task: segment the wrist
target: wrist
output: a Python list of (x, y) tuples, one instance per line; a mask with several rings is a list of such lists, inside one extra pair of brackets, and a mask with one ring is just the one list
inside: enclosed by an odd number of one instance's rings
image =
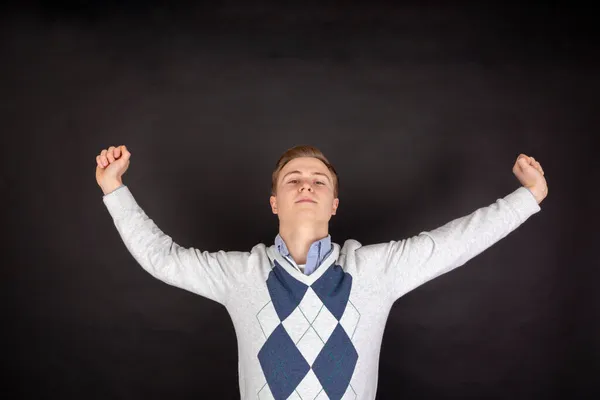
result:
[(547, 195), (547, 190), (543, 187), (535, 186), (528, 186), (530, 187), (526, 187), (531, 193), (539, 205)]
[(122, 181), (120, 180), (112, 180), (110, 181), (102, 184), (101, 186), (102, 192), (103, 190), (104, 195), (106, 195), (112, 192), (122, 185), (123, 185)]

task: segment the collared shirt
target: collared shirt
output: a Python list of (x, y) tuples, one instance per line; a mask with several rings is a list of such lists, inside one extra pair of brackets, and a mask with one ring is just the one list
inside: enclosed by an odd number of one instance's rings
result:
[[(328, 256), (332, 249), (331, 239), (331, 235), (330, 235), (313, 243), (310, 247), (307, 256), (306, 263), (302, 272), (306, 275), (309, 275), (317, 269), (324, 259)], [(282, 237), (278, 234), (275, 239), (275, 246), (282, 256), (291, 261), (292, 265), (296, 266), (302, 270), (303, 265), (297, 265), (291, 256), (287, 247)]]

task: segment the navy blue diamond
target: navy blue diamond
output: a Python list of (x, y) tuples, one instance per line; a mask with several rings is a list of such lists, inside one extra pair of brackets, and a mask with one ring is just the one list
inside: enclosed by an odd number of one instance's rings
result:
[(282, 324), (280, 324), (269, 337), (261, 349), (258, 354), (258, 358), (270, 389), (275, 399), (287, 399), (306, 375), (310, 369), (310, 367), (289, 336)]
[(269, 275), (266, 282), (270, 296), (277, 314), (281, 321), (284, 321), (298, 305), (306, 293), (308, 286), (292, 277), (276, 260), (274, 266)]
[(352, 276), (344, 271), (340, 266), (335, 265), (330, 268), (315, 282), (311, 286), (311, 287), (331, 313), (339, 320), (342, 316), (346, 307), (349, 297), (352, 285)]
[(358, 354), (351, 341), (342, 326), (339, 323), (335, 329), (313, 364), (312, 368), (314, 372), (330, 399), (334, 400), (341, 399), (348, 387), (358, 359)]

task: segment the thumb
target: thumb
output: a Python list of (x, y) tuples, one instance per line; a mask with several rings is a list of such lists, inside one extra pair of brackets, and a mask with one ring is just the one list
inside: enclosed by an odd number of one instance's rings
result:
[(518, 159), (518, 163), (519, 165), (522, 169), (526, 168), (530, 165), (526, 157), (522, 157)]
[(131, 154), (127, 149), (125, 145), (121, 145), (119, 149), (121, 154), (118, 160), (118, 161), (122, 163), (126, 163), (129, 159), (131, 155)]

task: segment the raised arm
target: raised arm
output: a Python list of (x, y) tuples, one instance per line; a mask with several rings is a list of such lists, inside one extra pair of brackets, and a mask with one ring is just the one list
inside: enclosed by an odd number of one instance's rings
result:
[(172, 238), (160, 230), (153, 220), (149, 218), (138, 204), (127, 186), (123, 185), (121, 177), (129, 164), (129, 153), (123, 145), (118, 151), (113, 147), (103, 151), (111, 154), (113, 160), (107, 159), (106, 167), (102, 162), (102, 157), (99, 156), (97, 169), (104, 168), (104, 173), (97, 171), (98, 182), (104, 193), (103, 200), (126, 247), (137, 262), (154, 277), (169, 284), (189, 291), (218, 302), (224, 304), (246, 264), (250, 253), (217, 251), (213, 253), (192, 248), (185, 248), (174, 242)]
[(374, 273), (379, 274), (379, 280), (386, 289), (390, 299), (394, 301), (406, 293), (434, 278), (462, 265), (512, 232), (532, 215), (541, 210), (539, 204), (548, 192), (541, 168), (534, 164), (535, 160), (520, 160), (520, 156), (513, 171), (521, 183), (525, 184), (503, 198), (498, 199), (491, 205), (480, 208), (468, 215), (455, 219), (432, 231), (424, 231), (411, 238), (361, 247), (358, 252), (363, 261), (375, 264)]

